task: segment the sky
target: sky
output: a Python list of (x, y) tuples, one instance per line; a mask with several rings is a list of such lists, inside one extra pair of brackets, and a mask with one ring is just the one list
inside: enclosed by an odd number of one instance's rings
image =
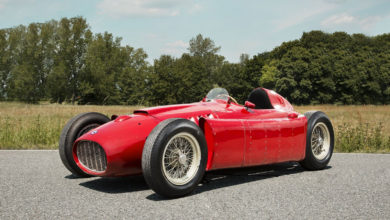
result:
[(303, 32), (308, 32), (312, 30), (320, 30), (331, 33), (337, 31), (344, 31), (348, 33), (361, 33), (371, 36), (390, 32), (390, 0), (271, 0), (138, 0), (0, 0), (0, 29), (13, 27), (20, 24), (27, 25), (33, 22), (43, 22), (64, 17), (82, 16), (87, 19), (91, 29), (94, 33), (107, 31), (117, 37), (122, 37), (122, 45), (129, 45), (135, 48), (142, 48), (147, 52), (150, 63), (165, 53), (179, 58), (183, 52), (187, 52), (189, 40), (199, 34), (212, 39), (216, 45), (221, 47), (219, 54), (224, 56), (229, 62), (238, 62), (241, 54), (245, 53), (251, 56), (270, 50), (278, 46), (283, 42), (299, 39)]

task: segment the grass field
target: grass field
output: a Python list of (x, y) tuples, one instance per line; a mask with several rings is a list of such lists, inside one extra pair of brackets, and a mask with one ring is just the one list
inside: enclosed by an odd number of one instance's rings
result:
[(330, 117), (335, 131), (336, 143), (335, 148), (337, 152), (351, 152), (384, 153), (390, 153), (390, 105), (375, 106), (371, 105), (361, 106), (346, 106), (324, 105), (319, 105), (317, 106), (295, 106), (296, 110), (302, 113), (311, 110), (320, 110), (326, 113)]
[[(6, 102), (0, 102), (0, 149), (54, 149), (58, 148), (58, 140), (61, 130), (68, 120), (79, 113), (93, 111), (100, 112), (109, 116), (113, 114), (127, 114), (140, 107), (134, 106), (84, 106), (70, 105), (48, 104), (32, 105), (20, 103)], [(390, 153), (390, 106), (346, 106), (320, 105), (318, 106), (296, 106), (297, 111), (303, 113), (309, 110), (320, 110), (325, 112), (331, 119), (335, 130), (336, 138), (336, 143), (335, 147), (337, 152), (369, 152)]]

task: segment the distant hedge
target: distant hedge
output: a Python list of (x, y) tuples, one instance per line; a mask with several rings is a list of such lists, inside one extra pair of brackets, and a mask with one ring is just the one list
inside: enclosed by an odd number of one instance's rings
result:
[(14, 100), (32, 103), (36, 103), (41, 100), (48, 100), (59, 103), (66, 102), (81, 104), (104, 104), (151, 105), (199, 101), (214, 86), (224, 87), (242, 103), (252, 89), (259, 86), (274, 89), (295, 104), (319, 104), (325, 103), (348, 104), (390, 104), (390, 33), (371, 37), (360, 34), (350, 35), (344, 32), (326, 33), (319, 31), (304, 32), (301, 39), (283, 43), (270, 52), (261, 53), (250, 58), (243, 53), (239, 63), (230, 63), (218, 53), (220, 49), (211, 39), (198, 35), (190, 40), (188, 51), (178, 58), (167, 55), (163, 55), (151, 64), (146, 61), (147, 55), (145, 51), (128, 46), (121, 46), (121, 39), (106, 32), (93, 34), (86, 20), (82, 17), (64, 18), (59, 21), (54, 20), (44, 23), (33, 23), (27, 26), (20, 26), (0, 30), (0, 100)]

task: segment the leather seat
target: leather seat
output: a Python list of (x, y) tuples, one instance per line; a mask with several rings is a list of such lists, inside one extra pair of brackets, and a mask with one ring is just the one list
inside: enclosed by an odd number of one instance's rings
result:
[(256, 88), (249, 94), (248, 101), (253, 102), (251, 103), (255, 104), (255, 109), (273, 109), (273, 107), (271, 104), (270, 100), (266, 91), (261, 88)]

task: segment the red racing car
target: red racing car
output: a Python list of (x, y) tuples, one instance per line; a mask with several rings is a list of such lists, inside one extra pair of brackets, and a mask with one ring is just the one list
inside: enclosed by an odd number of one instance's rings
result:
[(70, 120), (63, 129), (61, 135), (59, 143), (59, 151), (62, 161), (68, 170), (77, 176), (98, 176), (107, 177), (142, 174), (148, 184), (156, 193), (166, 197), (178, 197), (188, 194), (198, 185), (206, 171), (229, 168), (254, 166), (292, 161), (300, 162), (303, 167), (310, 170), (316, 170), (325, 168), (331, 158), (334, 146), (334, 134), (332, 125), (330, 120), (323, 112), (315, 111), (308, 112), (303, 115), (295, 112), (291, 104), (284, 98), (272, 90), (261, 88), (253, 89), (243, 107), (224, 89), (216, 88), (211, 90), (203, 100), (196, 103), (172, 105), (148, 108), (137, 110), (132, 114), (119, 116), (113, 115), (110, 119), (103, 114), (92, 112), (80, 114)]

